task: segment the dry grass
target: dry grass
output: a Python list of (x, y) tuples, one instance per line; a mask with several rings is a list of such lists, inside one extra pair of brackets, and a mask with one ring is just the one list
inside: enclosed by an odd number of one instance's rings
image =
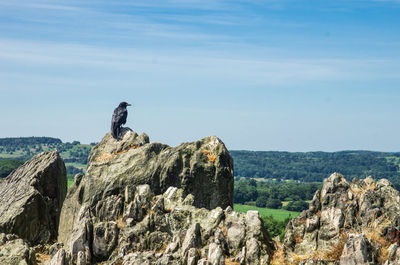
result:
[(203, 154), (207, 156), (208, 161), (214, 163), (217, 157), (215, 154), (214, 154), (209, 150), (203, 150), (203, 152), (202, 150)]
[(231, 261), (231, 258), (225, 257), (225, 265), (240, 265), (240, 262), (236, 261)]
[(99, 163), (108, 162), (114, 159), (114, 155), (112, 154), (108, 154), (104, 153), (100, 155), (101, 156), (96, 157), (95, 161)]
[(367, 191), (373, 191), (376, 187), (376, 185), (374, 181), (372, 184), (368, 184), (367, 186), (361, 188), (361, 187), (355, 185), (351, 185), (350, 188), (351, 192), (356, 196), (359, 198), (360, 198), (362, 194), (363, 194)]
[(284, 254), (282, 243), (278, 241), (275, 241), (276, 247), (276, 249), (273, 254), (270, 265), (279, 265), (288, 264), (287, 259), (286, 261), (285, 252)]
[(296, 236), (295, 234), (294, 239), (294, 240), (296, 243), (297, 244), (301, 243), (303, 240), (303, 238), (299, 236)]
[(123, 260), (122, 258), (113, 264), (117, 265), (122, 265), (123, 264)]
[(225, 237), (226, 235), (227, 237), (227, 229), (225, 225), (221, 227), (221, 230)]
[(142, 146), (139, 145), (132, 144), (128, 146), (129, 147), (123, 150), (118, 152), (114, 152), (113, 155), (118, 155), (128, 152), (129, 150), (136, 149)]
[(104, 153), (96, 157), (95, 161), (99, 163), (107, 162), (111, 161), (117, 156), (125, 153), (129, 151), (129, 150), (136, 149), (142, 146), (138, 145), (131, 144), (129, 147), (123, 150), (118, 152), (114, 152), (110, 154), (108, 153)]
[[(330, 249), (323, 251), (317, 250), (305, 255), (298, 255), (294, 253), (291, 253), (291, 258), (292, 256), (293, 262), (290, 264), (298, 264), (302, 261), (310, 259), (316, 260), (321, 259), (329, 262), (333, 262), (339, 260), (341, 255), (343, 251), (344, 246), (347, 241), (347, 234), (343, 232), (340, 239), (338, 243), (334, 244), (332, 244)], [(286, 264), (288, 263), (279, 263), (281, 264)]]
[(166, 250), (168, 246), (168, 244), (164, 244), (160, 249), (156, 250), (156, 253), (164, 253)]
[(51, 256), (47, 254), (40, 253), (36, 253), (35, 256), (37, 264), (44, 264), (45, 262), (50, 260), (51, 258)]
[(121, 216), (117, 219), (116, 224), (117, 222), (117, 227), (120, 229), (124, 228), (125, 226), (126, 228), (126, 223), (127, 222), (123, 221), (123, 217)]
[(337, 244), (333, 244), (331, 249), (322, 253), (321, 257), (325, 260), (330, 261), (335, 261), (339, 260), (341, 255), (343, 251), (344, 246), (348, 239), (348, 234), (343, 232), (339, 241)]
[(380, 246), (380, 252), (378, 257), (378, 261), (381, 262), (388, 260), (389, 256), (389, 254), (388, 249), (391, 244), (390, 240), (389, 240), (383, 236), (383, 229), (388, 226), (391, 222), (388, 218), (382, 219), (384, 218), (379, 218), (372, 223), (374, 224), (369, 224), (367, 229), (365, 229), (364, 233), (367, 238), (375, 244), (379, 246)]

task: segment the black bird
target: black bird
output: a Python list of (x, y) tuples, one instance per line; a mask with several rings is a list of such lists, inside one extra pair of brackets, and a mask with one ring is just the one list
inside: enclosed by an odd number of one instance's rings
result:
[(121, 132), (121, 125), (125, 124), (126, 122), (127, 117), (128, 113), (126, 108), (131, 105), (126, 102), (121, 102), (117, 108), (115, 108), (112, 118), (111, 127), (111, 132), (113, 137), (118, 140), (121, 140), (122, 137)]

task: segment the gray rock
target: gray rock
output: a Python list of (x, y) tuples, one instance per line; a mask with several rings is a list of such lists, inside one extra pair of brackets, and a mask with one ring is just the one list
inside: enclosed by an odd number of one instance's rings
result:
[(163, 193), (172, 186), (180, 188), (183, 196), (185, 205), (212, 209), (218, 206), (225, 208), (233, 205), (233, 161), (227, 149), (220, 139), (214, 136), (208, 137), (194, 143), (184, 143), (176, 147), (171, 147), (158, 143), (150, 143), (147, 134), (138, 135), (131, 131), (126, 133), (121, 141), (115, 141), (109, 132), (96, 147), (91, 151), (85, 176), (77, 178), (69, 190), (62, 210), (58, 241), (66, 244), (82, 205), (87, 205), (94, 215), (102, 221), (107, 221), (106, 216), (112, 216), (107, 220), (114, 220), (120, 208), (118, 203), (113, 209), (110, 198), (112, 196), (120, 196), (122, 202), (128, 203), (123, 210), (125, 223), (129, 218), (139, 221), (148, 213), (138, 206), (148, 202), (145, 195), (142, 199), (137, 198), (137, 191), (135, 187), (146, 184), (156, 195)]
[(225, 259), (221, 246), (218, 245), (214, 243), (211, 243), (209, 246), (209, 250), (207, 260), (213, 265), (225, 265)]
[(364, 235), (354, 234), (349, 234), (349, 238), (344, 247), (342, 254), (340, 258), (340, 265), (368, 265), (377, 264), (377, 257), (378, 251), (372, 244)]
[(198, 265), (210, 265), (211, 263), (205, 258), (203, 258), (199, 260), (197, 264)]
[(34, 264), (35, 258), (32, 251), (30, 251), (29, 245), (24, 240), (20, 239), (15, 239), (6, 242), (6, 243), (0, 246), (0, 264), (9, 265), (29, 265)]
[(231, 250), (236, 249), (240, 249), (243, 244), (245, 238), (246, 232), (246, 227), (244, 222), (235, 222), (230, 225), (227, 232), (227, 238), (228, 244)]
[(102, 222), (94, 224), (93, 233), (93, 242), (92, 246), (93, 250), (93, 254), (96, 260), (106, 260), (110, 255), (116, 246), (118, 239), (118, 232), (117, 223), (110, 221), (112, 222)]
[(71, 234), (69, 240), (66, 245), (69, 249), (72, 257), (72, 261), (77, 263), (79, 262), (84, 263), (90, 263), (92, 257), (91, 256), (92, 253), (91, 248), (93, 229), (93, 225), (89, 209), (86, 207), (82, 207), (79, 213), (78, 218), (74, 226)]
[(196, 265), (198, 260), (199, 260), (199, 254), (196, 248), (192, 248), (188, 250), (187, 255), (187, 263), (185, 264), (190, 265)]
[(250, 238), (252, 239), (247, 240), (246, 245), (246, 261), (248, 265), (259, 265), (260, 263), (260, 247), (256, 239), (254, 238)]
[(96, 206), (96, 217), (97, 217), (102, 221), (106, 221), (117, 220), (122, 214), (123, 203), (122, 200), (121, 196), (111, 195), (113, 196), (111, 196), (99, 201)]
[(35, 156), (9, 175), (7, 178), (0, 182), (0, 232), (11, 233), (15, 234), (24, 239), (27, 239), (31, 244), (46, 243), (57, 238), (57, 230), (59, 223), (61, 209), (67, 190), (67, 182), (65, 166), (57, 151), (50, 151), (52, 152), (41, 153)]
[(70, 263), (70, 258), (66, 252), (65, 249), (61, 248), (56, 253), (52, 258), (49, 264), (50, 265), (69, 265)]
[[(383, 179), (377, 182), (371, 177), (361, 180), (355, 180), (350, 184), (341, 174), (335, 173), (324, 181), (321, 191), (316, 192), (308, 210), (304, 211), (296, 218), (290, 221), (286, 227), (283, 245), (284, 255), (290, 260), (294, 257), (304, 257), (304, 261), (300, 259), (299, 264), (313, 264), (317, 259), (308, 259), (309, 255), (318, 257), (318, 264), (338, 264), (340, 259), (340, 264), (373, 264), (396, 263), (395, 247), (387, 248), (391, 243), (398, 242), (398, 228), (400, 217), (400, 200), (399, 193), (387, 180)], [(389, 260), (383, 260), (387, 255)], [(381, 255), (378, 262), (378, 254)]]
[(182, 245), (182, 253), (186, 253), (190, 248), (197, 248), (201, 246), (202, 245), (201, 238), (200, 230), (201, 228), (199, 223), (193, 223), (189, 229), (188, 229)]
[[(193, 143), (186, 143), (174, 148), (158, 143), (148, 143), (148, 137), (131, 132), (126, 135), (122, 141), (117, 142), (108, 133), (98, 145), (94, 147), (89, 157), (87, 173), (89, 179), (94, 176), (96, 181), (90, 182), (91, 188), (85, 195), (85, 200), (90, 202), (107, 192), (115, 192), (128, 183), (132, 185), (149, 184), (152, 191), (158, 194), (165, 192), (171, 186), (182, 187), (185, 195), (193, 193), (195, 206), (211, 209), (220, 206), (224, 208), (233, 204), (233, 161), (221, 140), (214, 136), (208, 137)], [(103, 194), (98, 194), (99, 186), (107, 188), (105, 190), (101, 190)]]

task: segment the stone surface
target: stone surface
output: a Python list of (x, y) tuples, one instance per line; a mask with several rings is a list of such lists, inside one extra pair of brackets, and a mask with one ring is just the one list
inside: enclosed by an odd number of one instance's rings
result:
[(93, 230), (93, 244), (92, 246), (95, 259), (100, 261), (108, 258), (114, 249), (117, 244), (118, 236), (118, 228), (116, 222), (101, 222), (95, 224)]
[[(140, 185), (135, 188), (130, 201), (125, 201), (126, 206), (137, 199), (137, 205), (142, 205), (144, 217), (128, 223), (121, 222), (124, 211), (118, 220), (104, 222), (90, 213), (90, 207), (83, 207), (79, 214), (72, 234), (65, 248), (66, 253), (71, 255), (71, 260), (77, 264), (84, 259), (87, 264), (101, 261), (102, 264), (182, 264), (225, 264), (225, 258), (234, 259), (239, 253), (243, 253), (239, 260), (243, 261), (248, 260), (248, 264), (268, 264), (268, 259), (272, 254), (274, 245), (267, 233), (257, 212), (247, 214), (230, 211), (224, 211), (220, 208), (209, 210), (187, 204), (187, 200), (182, 189), (172, 188), (161, 195), (156, 195), (149, 189), (149, 185)], [(243, 237), (239, 243), (228, 246), (228, 238), (224, 231), (228, 231), (228, 225), (237, 224), (242, 224), (240, 233)], [(140, 203), (140, 198), (148, 198)], [(123, 211), (130, 209), (123, 207)], [(246, 257), (246, 249), (249, 249)]]
[[(42, 258), (42, 264), (51, 265), (84, 265), (89, 264), (118, 265), (145, 264), (168, 265), (225, 264), (225, 260), (239, 259), (242, 263), (248, 260), (250, 264), (267, 264), (275, 246), (266, 231), (258, 212), (240, 213), (232, 211), (233, 197), (233, 161), (223, 143), (215, 135), (193, 143), (186, 143), (174, 148), (157, 143), (151, 144), (145, 134), (140, 135), (128, 130), (122, 140), (117, 142), (108, 135), (91, 151), (86, 175), (77, 174), (62, 206), (58, 234), (58, 243), (33, 245), (39, 242), (46, 243), (57, 235), (56, 223), (52, 224), (55, 229), (47, 233), (44, 225), (32, 228), (27, 219), (26, 234), (13, 235), (0, 233), (0, 264), (19, 264), (36, 265), (35, 256)], [(37, 217), (47, 220), (55, 216), (47, 206), (57, 206), (59, 214), (63, 196), (53, 186), (61, 187), (65, 184), (49, 178), (59, 171), (65, 175), (65, 168), (57, 153), (53, 152), (35, 158), (20, 170), (13, 173), (14, 179), (4, 181), (1, 185), (6, 186), (14, 182), (22, 186), (25, 195), (29, 195), (32, 187), (34, 196), (27, 202), (21, 201), (20, 209), (32, 209), (30, 202), (44, 194), (49, 194), (34, 209), (24, 213), (28, 215), (35, 211), (44, 214)], [(32, 245), (17, 237), (27, 235)], [(29, 187), (25, 188), (23, 178), (33, 179), (29, 182)], [(35, 236), (37, 230), (42, 232)]]
[(93, 148), (89, 158), (86, 178), (90, 187), (85, 193), (83, 200), (91, 204), (109, 194), (121, 193), (121, 189), (128, 183), (132, 185), (148, 184), (154, 193), (160, 194), (166, 191), (170, 186), (181, 187), (185, 195), (193, 193), (195, 206), (211, 209), (219, 206), (224, 208), (233, 204), (233, 161), (223, 142), (215, 136), (208, 137), (194, 143), (184, 143), (176, 147), (171, 147), (158, 143), (150, 143), (147, 134), (138, 135), (134, 132), (127, 132), (122, 141), (117, 141), (107, 134), (99, 144)]
[(348, 234), (348, 240), (345, 244), (342, 254), (340, 258), (340, 265), (366, 265), (377, 264), (378, 251), (368, 239), (364, 235), (356, 234)]
[(185, 204), (212, 209), (219, 206), (225, 208), (233, 205), (233, 161), (223, 142), (214, 135), (195, 142), (182, 144), (176, 147), (171, 147), (158, 143), (149, 143), (149, 137), (145, 134), (138, 135), (132, 131), (128, 131), (121, 141), (116, 141), (109, 133), (91, 151), (85, 176), (77, 176), (68, 193), (62, 209), (58, 241), (67, 243), (79, 211), (83, 205), (89, 207), (96, 217), (103, 221), (114, 220), (122, 211), (122, 205), (125, 209), (123, 218), (125, 222), (129, 221), (134, 223), (140, 221), (146, 213), (142, 211), (144, 204), (148, 199), (149, 194), (142, 194), (136, 190), (137, 186), (147, 184), (154, 194), (163, 194), (171, 185), (180, 188), (186, 199)]
[(61, 209), (67, 190), (67, 182), (65, 166), (57, 151), (50, 151), (52, 152), (41, 153), (35, 156), (9, 175), (7, 178), (0, 182), (0, 232), (11, 233), (18, 235), (21, 238), (28, 240), (32, 244), (45, 243), (57, 238), (57, 231)]
[[(30, 249), (28, 243), (21, 239), (14, 239), (10, 240), (6, 239), (7, 240), (3, 240), (3, 244), (0, 245), (0, 264), (9, 265), (30, 265), (35, 263), (35, 259), (33, 253)], [(12, 238), (16, 238), (13, 235)]]
[(383, 179), (376, 182), (370, 177), (363, 180), (356, 180), (351, 183), (346, 180), (342, 174), (334, 173), (329, 178), (325, 179), (321, 191), (316, 192), (308, 210), (304, 211), (296, 218), (290, 221), (287, 225), (283, 242), (283, 248), (288, 261), (300, 260), (300, 264), (353, 264), (396, 264), (397, 259), (394, 248), (388, 249), (392, 244), (399, 241), (400, 200), (399, 193), (387, 180)]

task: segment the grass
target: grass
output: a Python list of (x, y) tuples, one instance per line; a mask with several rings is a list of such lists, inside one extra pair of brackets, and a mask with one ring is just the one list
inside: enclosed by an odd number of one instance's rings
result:
[(72, 184), (74, 180), (73, 179), (69, 179), (68, 177), (67, 182), (67, 187), (69, 188)]
[[(290, 203), (288, 202), (292, 202), (290, 201), (283, 201), (281, 202), (283, 207), (288, 205)], [(308, 204), (312, 201), (311, 200), (307, 200), (304, 202), (307, 202)]]
[(245, 213), (250, 210), (256, 210), (260, 213), (261, 217), (264, 217), (272, 215), (274, 219), (278, 220), (279, 221), (283, 221), (288, 217), (294, 218), (298, 216), (301, 212), (286, 211), (288, 210), (278, 209), (262, 208), (254, 206), (244, 205), (238, 204), (234, 204), (234, 210), (238, 212), (243, 212)]

